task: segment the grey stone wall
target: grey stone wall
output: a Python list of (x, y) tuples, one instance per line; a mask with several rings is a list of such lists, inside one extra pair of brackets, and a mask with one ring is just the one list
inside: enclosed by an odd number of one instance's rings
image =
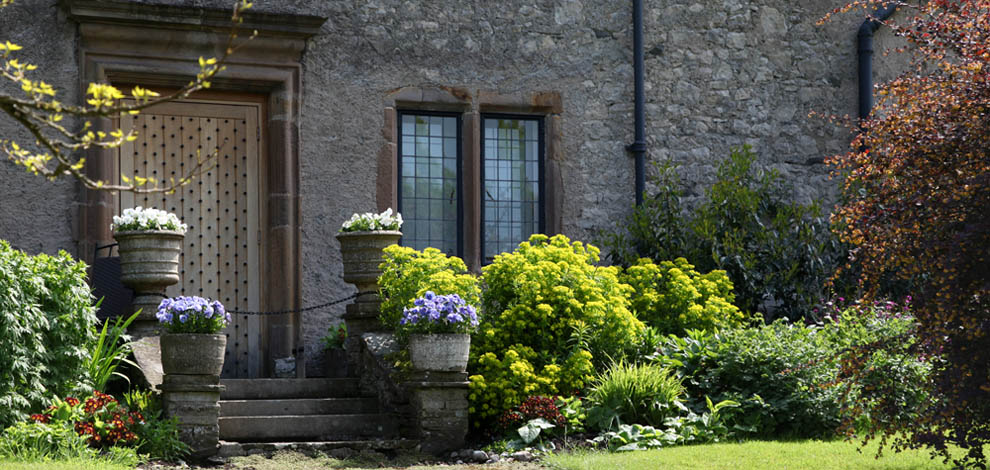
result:
[[(340, 257), (334, 234), (350, 213), (375, 209), (376, 155), (382, 145), (383, 103), (388, 91), (407, 86), (439, 86), (512, 93), (557, 91), (563, 98), (563, 230), (569, 237), (592, 241), (598, 230), (612, 227), (628, 214), (633, 203), (633, 160), (623, 149), (632, 139), (631, 2), (578, 0), (432, 1), (374, 0), (256, 2), (256, 10), (328, 16), (321, 34), (311, 40), (305, 53), (300, 134), (303, 231), (303, 304), (312, 305), (353, 292), (340, 278)], [(826, 167), (808, 161), (845, 150), (850, 137), (847, 131), (807, 115), (811, 111), (843, 115), (856, 113), (856, 31), (862, 17), (848, 14), (822, 27), (814, 23), (839, 0), (723, 0), (715, 3), (689, 0), (647, 0), (645, 7), (648, 159), (671, 159), (680, 164), (696, 195), (712, 178), (715, 164), (735, 145), (751, 143), (765, 166), (775, 168), (796, 184), (799, 200), (831, 200), (836, 182), (828, 180)], [(30, 251), (73, 248), (70, 213), (74, 185), (44, 183), (5, 163), (0, 166), (0, 236)], [(22, 0), (0, 13), (0, 36), (30, 47), (42, 69), (57, 71), (56, 83), (67, 97), (75, 98), (77, 76), (73, 28), (48, 1)], [(308, 313), (304, 320), (309, 367), (321, 367), (318, 339), (344, 309)], [(224, 1), (182, 1), (191, 6), (225, 6)], [(0, 133), (7, 135), (14, 126), (0, 117)], [(897, 67), (877, 67), (889, 72)]]
[[(0, 238), (30, 253), (54, 253), (63, 248), (76, 255), (71, 222), (73, 203), (76, 195), (75, 184), (69, 181), (50, 183), (26, 172), (24, 168), (15, 166), (0, 154)], [(38, 72), (44, 71), (43, 79), (54, 87), (63, 101), (75, 103), (78, 99), (78, 71), (75, 52), (75, 27), (67, 22), (55, 5), (55, 0), (24, 0), (0, 10), (0, 41), (8, 41), (25, 47), (20, 53), (21, 61), (38, 65)], [(24, 144), (34, 141), (5, 115), (0, 115), (0, 139), (15, 139)], [(6, 93), (21, 95), (21, 90), (4, 83), (0, 87)]]

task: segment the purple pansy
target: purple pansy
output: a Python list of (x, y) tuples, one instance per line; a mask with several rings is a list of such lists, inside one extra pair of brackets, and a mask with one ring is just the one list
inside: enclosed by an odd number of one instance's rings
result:
[(413, 302), (414, 308), (405, 308), (399, 322), (400, 326), (406, 327), (411, 331), (418, 331), (430, 333), (459, 332), (468, 332), (478, 325), (477, 313), (474, 307), (468, 304), (458, 294), (438, 295), (431, 291), (426, 291), (424, 295)]
[(213, 301), (201, 297), (191, 296), (181, 296), (173, 298), (165, 298), (159, 305), (156, 315), (159, 322), (167, 327), (171, 332), (198, 333), (217, 333), (231, 320), (230, 316), (219, 301)]

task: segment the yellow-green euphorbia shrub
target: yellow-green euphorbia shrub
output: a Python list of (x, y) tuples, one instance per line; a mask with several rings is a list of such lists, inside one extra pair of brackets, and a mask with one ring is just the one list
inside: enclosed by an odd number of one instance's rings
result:
[(384, 325), (394, 328), (398, 323), (404, 308), (413, 307), (413, 301), (430, 290), (438, 295), (458, 294), (468, 305), (477, 306), (481, 303), (477, 277), (469, 273), (465, 264), (460, 258), (447, 256), (436, 248), (427, 248), (422, 251), (397, 245), (391, 245), (383, 250), (385, 260), (381, 266), (383, 271), (379, 279), (379, 285), (382, 302), (380, 312), (380, 319)]
[(733, 284), (724, 270), (714, 270), (706, 274), (701, 274), (683, 258), (662, 262), (658, 265), (643, 257), (620, 276), (620, 280), (635, 289), (631, 299), (631, 307), (637, 318), (666, 334), (682, 334), (687, 329), (712, 330), (740, 326), (746, 321), (745, 315), (734, 304)]
[(472, 342), (470, 368), (472, 418), (476, 426), (490, 422), (531, 395), (570, 394), (581, 390), (593, 379), (596, 365), (604, 364), (611, 358), (619, 358), (633, 348), (644, 326), (629, 309), (630, 286), (619, 282), (619, 267), (598, 267), (599, 250), (593, 246), (571, 241), (565, 236), (534, 235), (512, 252), (496, 256), (494, 262), (483, 269), (483, 317), (481, 327)]

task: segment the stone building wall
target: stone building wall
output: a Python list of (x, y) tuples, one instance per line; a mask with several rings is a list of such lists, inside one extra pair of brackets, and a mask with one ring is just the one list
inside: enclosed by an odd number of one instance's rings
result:
[[(305, 53), (300, 135), (303, 235), (303, 305), (319, 303), (352, 292), (340, 277), (340, 258), (334, 234), (349, 214), (376, 208), (377, 156), (383, 142), (384, 104), (390, 92), (403, 87), (446, 87), (503, 93), (559, 92), (562, 99), (562, 231), (572, 238), (593, 241), (597, 231), (615, 226), (631, 209), (634, 199), (633, 159), (623, 148), (633, 140), (633, 118), (631, 2), (578, 0), (433, 1), (375, 0), (301, 0), (289, 2), (257, 1), (256, 10), (327, 16), (322, 32), (310, 41)], [(723, 0), (716, 3), (686, 0), (649, 0), (645, 2), (645, 28), (648, 158), (652, 161), (669, 158), (680, 164), (695, 196), (712, 180), (714, 166), (734, 146), (751, 143), (765, 166), (775, 168), (796, 185), (799, 200), (830, 200), (836, 191), (824, 165), (810, 162), (846, 149), (850, 137), (847, 131), (807, 115), (811, 111), (841, 115), (856, 113), (856, 32), (862, 17), (848, 14), (822, 27), (814, 23), (838, 1), (800, 0)], [(74, 250), (70, 208), (75, 194), (73, 183), (48, 184), (6, 163), (0, 169), (0, 236), (29, 251)], [(66, 99), (78, 96), (74, 27), (48, 0), (21, 0), (0, 13), (0, 37), (26, 45), (43, 70), (55, 70), (54, 80)], [(306, 314), (304, 335), (311, 366), (318, 366), (318, 342), (331, 320), (343, 313), (341, 309)], [(190, 6), (222, 7), (225, 1), (185, 1)], [(0, 118), (0, 135), (7, 135), (14, 126)]]

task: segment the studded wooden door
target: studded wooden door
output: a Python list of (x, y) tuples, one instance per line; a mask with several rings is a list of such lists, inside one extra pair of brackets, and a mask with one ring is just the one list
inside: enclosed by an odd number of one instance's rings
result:
[[(121, 174), (150, 177), (160, 180), (178, 179), (196, 165), (197, 156), (208, 157), (216, 151), (214, 166), (172, 194), (120, 194), (120, 209), (137, 206), (160, 208), (178, 214), (188, 226), (182, 255), (180, 284), (168, 288), (168, 296), (192, 295), (218, 299), (230, 310), (257, 311), (261, 304), (259, 271), (260, 195), (260, 167), (259, 106), (192, 102), (177, 102), (156, 106), (137, 115), (121, 118), (122, 128), (138, 130), (138, 139), (121, 147), (119, 162)], [(258, 316), (232, 315), (233, 321), (225, 331), (228, 337), (223, 377), (258, 377), (262, 375), (264, 334), (262, 321)]]

